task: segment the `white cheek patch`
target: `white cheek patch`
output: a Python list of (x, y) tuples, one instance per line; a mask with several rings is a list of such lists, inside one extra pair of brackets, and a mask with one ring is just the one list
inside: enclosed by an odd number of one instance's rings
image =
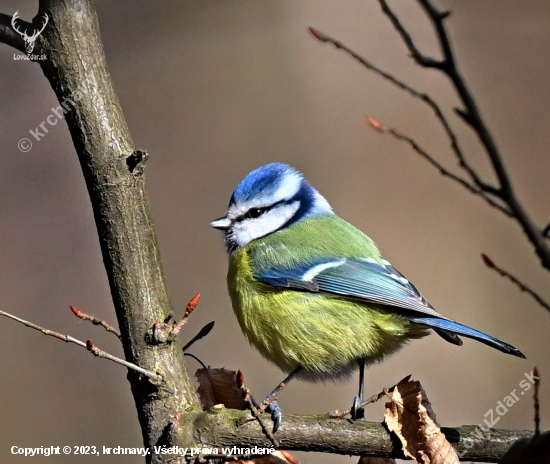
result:
[(291, 219), (298, 210), (300, 206), (300, 202), (296, 201), (289, 204), (282, 204), (267, 211), (257, 218), (246, 219), (239, 222), (234, 223), (232, 231), (233, 236), (239, 247), (245, 246), (253, 240), (267, 235), (279, 229)]

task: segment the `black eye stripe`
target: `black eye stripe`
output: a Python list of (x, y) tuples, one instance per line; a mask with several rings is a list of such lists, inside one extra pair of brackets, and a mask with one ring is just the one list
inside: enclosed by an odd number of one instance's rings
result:
[(269, 206), (263, 207), (259, 207), (261, 208), (255, 207), (251, 208), (239, 217), (235, 219), (235, 222), (240, 222), (246, 219), (256, 218), (260, 216), (266, 212), (282, 204), (289, 204), (293, 202), (289, 200), (281, 200)]

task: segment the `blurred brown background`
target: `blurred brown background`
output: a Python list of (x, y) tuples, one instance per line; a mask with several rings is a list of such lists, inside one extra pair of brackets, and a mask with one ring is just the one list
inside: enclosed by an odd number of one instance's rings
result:
[[(406, 146), (366, 128), (365, 114), (412, 135), (450, 168), (456, 166), (449, 144), (429, 109), (360, 67), (347, 56), (310, 38), (305, 27), (313, 26), (340, 39), (381, 66), (431, 94), (447, 109), (458, 102), (443, 76), (416, 68), (376, 1), (301, 0), (297, 1), (194, 0), (181, 2), (98, 1), (99, 20), (109, 67), (137, 147), (148, 150), (147, 181), (174, 308), (181, 315), (188, 300), (200, 291), (204, 297), (181, 338), (184, 343), (209, 320), (217, 321), (213, 333), (190, 350), (209, 365), (243, 370), (249, 387), (260, 398), (281, 380), (283, 375), (246, 343), (233, 316), (225, 286), (226, 258), (221, 235), (208, 227), (208, 222), (222, 214), (234, 187), (251, 170), (267, 162), (282, 161), (299, 168), (341, 215), (374, 238), (392, 263), (415, 283), (441, 313), (512, 343), (525, 352), (529, 360), (515, 359), (468, 339), (460, 349), (435, 336), (412, 343), (399, 354), (367, 372), (367, 393), (372, 394), (410, 374), (422, 381), (442, 425), (480, 424), (488, 411), (513, 390), (536, 364), (542, 370), (542, 426), (550, 429), (550, 314), (482, 264), (479, 255), (483, 251), (549, 298), (548, 279), (516, 224), (440, 175)], [(26, 154), (19, 151), (16, 144), (50, 115), (57, 102), (38, 65), (13, 59), (14, 50), (0, 45), (0, 279), (1, 309), (80, 339), (92, 338), (98, 347), (122, 355), (116, 338), (70, 314), (69, 304), (111, 322), (116, 323), (98, 244), (88, 197), (66, 125), (60, 122)], [(438, 3), (453, 10), (449, 25), (459, 61), (502, 150), (521, 199), (540, 225), (550, 221), (549, 145), (550, 3), (546, 1), (448, 1)], [(0, 317), (0, 461), (18, 463), (29, 460), (9, 453), (11, 446), (143, 446), (124, 368)], [(313, 385), (295, 382), (283, 393), (280, 403), (285, 413), (319, 413), (348, 407), (356, 389), (356, 379), (344, 384)], [(394, 2), (424, 51), (438, 53), (431, 29), (414, 2)], [(532, 389), (500, 419), (496, 427), (533, 429)], [(492, 173), (471, 133), (448, 111), (469, 158), (488, 177)], [(132, 456), (33, 458), (32, 463), (144, 462)], [(0, 11), (29, 19), (37, 12), (37, 2), (2, 0)], [(356, 462), (356, 458), (303, 454), (298, 455), (305, 463)], [(382, 421), (383, 401), (367, 409), (367, 420)], [(190, 360), (190, 373), (199, 366)]]

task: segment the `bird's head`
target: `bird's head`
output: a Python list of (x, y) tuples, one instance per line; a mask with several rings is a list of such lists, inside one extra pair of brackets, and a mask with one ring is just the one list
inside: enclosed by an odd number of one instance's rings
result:
[(249, 173), (237, 187), (231, 197), (226, 215), (210, 223), (212, 227), (224, 231), (228, 251), (232, 252), (256, 239), (274, 233), (308, 217), (319, 215), (333, 214), (329, 204), (303, 177), (301, 173), (287, 165), (279, 163), (272, 163), (263, 166)]

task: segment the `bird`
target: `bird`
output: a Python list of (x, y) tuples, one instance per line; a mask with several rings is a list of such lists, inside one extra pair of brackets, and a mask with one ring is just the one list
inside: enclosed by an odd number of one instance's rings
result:
[(525, 358), (524, 354), (513, 346), (494, 337), (454, 321), (439, 313), (410, 281), (383, 257), (373, 240), (349, 223), (335, 214), (327, 200), (295, 169), (283, 163), (269, 163), (250, 172), (233, 191), (225, 216), (211, 222), (209, 226), (223, 231), (229, 259), (227, 285), (234, 312), (245, 337), (261, 354), (288, 375), (267, 397), (260, 406), (271, 411), (274, 433), (281, 423), (281, 410), (277, 403), (278, 392), (294, 378), (314, 382), (330, 380), (345, 380), (359, 369), (359, 390), (351, 409), (352, 418), (359, 419), (365, 415), (360, 405), (364, 397), (365, 367), (382, 361), (406, 345), (409, 340), (422, 338), (432, 331), (451, 344), (462, 345), (461, 336), (473, 339), (513, 356)]

